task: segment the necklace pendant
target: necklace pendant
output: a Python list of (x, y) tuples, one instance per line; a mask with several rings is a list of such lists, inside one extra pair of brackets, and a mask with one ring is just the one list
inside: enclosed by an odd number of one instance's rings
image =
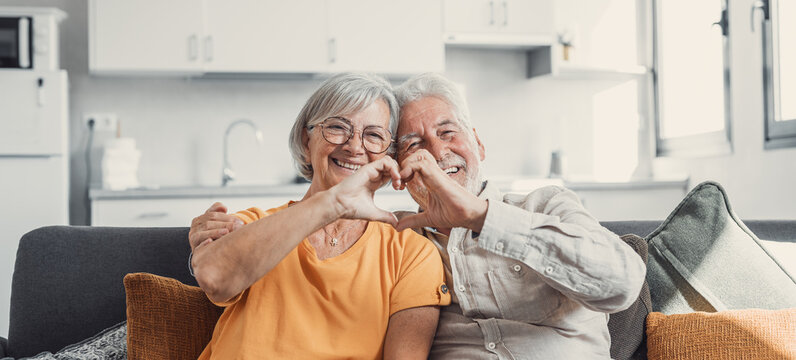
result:
[(332, 238), (331, 243), (332, 246), (337, 246), (338, 242), (338, 239), (336, 238)]

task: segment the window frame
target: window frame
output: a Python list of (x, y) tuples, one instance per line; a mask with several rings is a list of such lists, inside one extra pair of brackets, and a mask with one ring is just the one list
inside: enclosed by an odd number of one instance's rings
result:
[(763, 0), (761, 7), (764, 15), (762, 28), (763, 44), (763, 69), (765, 116), (764, 149), (774, 149), (796, 147), (796, 119), (778, 120), (781, 115), (778, 109), (780, 100), (779, 86), (779, 62), (778, 53), (779, 47), (774, 45), (778, 43), (777, 34), (774, 30), (774, 24), (779, 22), (777, 11), (770, 11), (777, 9), (779, 0)]
[(659, 19), (660, 9), (660, 3), (665, 0), (650, 0), (652, 12), (652, 87), (653, 95), (654, 127), (656, 143), (656, 157), (698, 157), (731, 154), (733, 150), (731, 122), (732, 118), (731, 107), (730, 48), (729, 13), (727, 0), (721, 0), (722, 8), (721, 17), (718, 22), (714, 23), (722, 28), (724, 104), (724, 130), (671, 138), (662, 138), (661, 131), (662, 110), (659, 72), (661, 70), (659, 42), (660, 23)]

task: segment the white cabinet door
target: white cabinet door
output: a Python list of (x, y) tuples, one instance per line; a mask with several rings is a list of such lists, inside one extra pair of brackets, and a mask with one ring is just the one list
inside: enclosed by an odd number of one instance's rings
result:
[(503, 34), (526, 35), (552, 35), (554, 31), (553, 0), (445, 0), (444, 7), (445, 32), (449, 34)]
[(205, 70), (211, 72), (324, 72), (328, 66), (328, 56), (326, 0), (294, 0), (290, 1), (258, 0), (206, 0), (206, 34), (202, 41), (202, 58), (205, 64)]
[(202, 2), (194, 0), (92, 0), (89, 5), (90, 39), (90, 71), (95, 72), (165, 72), (184, 73), (199, 72), (202, 66), (200, 55), (200, 41), (202, 37)]
[(94, 200), (91, 205), (92, 219), (91, 226), (155, 227), (175, 227), (190, 226), (192, 219), (201, 214), (213, 203), (212, 198), (165, 199), (126, 199)]
[(431, 71), (444, 71), (444, 45), (442, 39), (441, 12), (441, 0), (404, 0), (400, 1), (378, 0), (329, 0), (329, 22), (331, 51), (330, 70), (334, 72), (352, 70), (391, 74), (410, 74)]

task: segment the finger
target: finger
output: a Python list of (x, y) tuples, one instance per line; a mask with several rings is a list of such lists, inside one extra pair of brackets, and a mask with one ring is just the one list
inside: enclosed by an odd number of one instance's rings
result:
[(220, 202), (215, 202), (207, 209), (205, 213), (217, 212), (226, 213), (228, 210), (226, 206)]
[(207, 221), (204, 227), (200, 230), (206, 230), (223, 229), (221, 228), (231, 231), (235, 228), (234, 227), (235, 223), (233, 219), (229, 221)]
[(411, 228), (420, 228), (428, 226), (433, 226), (427, 213), (424, 212), (416, 214), (403, 217), (398, 223), (395, 230), (402, 231)]
[(207, 239), (206, 239), (196, 246), (192, 251), (195, 251), (201, 247), (205, 246), (213, 241), (214, 240), (209, 238)]
[(229, 233), (229, 231), (225, 228), (217, 229), (197, 232), (189, 238), (189, 242), (192, 248), (195, 248), (200, 243), (206, 239), (214, 240), (220, 238)]

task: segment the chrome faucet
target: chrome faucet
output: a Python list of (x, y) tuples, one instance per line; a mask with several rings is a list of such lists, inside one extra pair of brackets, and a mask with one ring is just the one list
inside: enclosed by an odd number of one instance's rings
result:
[(229, 165), (228, 152), (228, 137), (232, 129), (239, 124), (248, 124), (254, 131), (258, 145), (262, 145), (263, 141), (263, 137), (262, 133), (253, 121), (248, 119), (239, 119), (230, 123), (227, 128), (224, 136), (223, 147), (223, 157), (222, 180), (222, 186), (226, 186), (231, 181), (235, 180), (235, 174)]

